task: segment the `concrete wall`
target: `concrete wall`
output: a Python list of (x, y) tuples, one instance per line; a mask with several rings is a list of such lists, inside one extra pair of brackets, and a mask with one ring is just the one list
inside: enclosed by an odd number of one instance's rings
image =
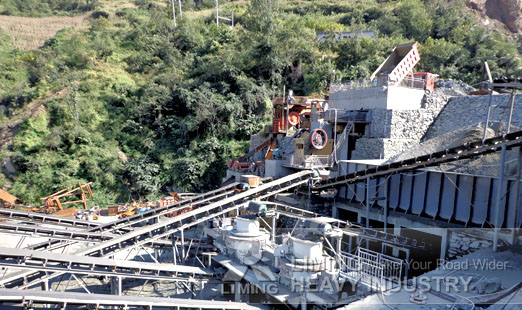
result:
[[(452, 97), (430, 127), (423, 138), (423, 140), (430, 139), (455, 130), (479, 125), (483, 126), (485, 122), (488, 109), (489, 96), (462, 96), (460, 97)], [(505, 114), (503, 109), (508, 103), (509, 99), (509, 95), (494, 95), (492, 98), (492, 105), (499, 105), (493, 108), (492, 107), (490, 121), (497, 121), (501, 119), (504, 114), (503, 123), (507, 123), (509, 112), (508, 109)], [(522, 127), (522, 95), (520, 94), (515, 96), (515, 102), (512, 120), (512, 125), (516, 127)], [(495, 124), (490, 122), (489, 127), (495, 128)]]
[(293, 170), (282, 166), (286, 162), (282, 160), (265, 160), (265, 177), (270, 177), (277, 178), (285, 176), (290, 174), (294, 172)]
[(391, 87), (379, 87), (348, 90), (331, 93), (330, 98), (334, 103), (334, 107), (338, 109), (352, 110), (367, 109), (384, 109), (409, 110), (421, 108), (421, 102), (425, 92), (423, 90), (401, 87), (389, 86)]
[(402, 110), (408, 110), (417, 109), (421, 108), (421, 102), (423, 98), (425, 93), (423, 89), (417, 89), (402, 87), (388, 87), (387, 109)]
[(381, 87), (377, 88), (370, 88), (351, 90), (342, 91), (333, 93), (330, 94), (329, 99), (333, 100), (335, 109), (353, 110), (366, 109), (386, 109), (387, 101), (387, 97), (388, 91), (384, 88)]

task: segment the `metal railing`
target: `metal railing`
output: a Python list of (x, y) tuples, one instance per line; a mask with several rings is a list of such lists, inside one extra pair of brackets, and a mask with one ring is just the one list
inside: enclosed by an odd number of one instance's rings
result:
[(293, 167), (297, 167), (307, 169), (330, 167), (333, 165), (333, 157), (330, 155), (308, 155), (302, 156), (290, 155), (288, 159), (288, 165)]
[(424, 89), (425, 85), (425, 80), (421, 78), (415, 78), (407, 77), (400, 81), (399, 82), (393, 81), (388, 78), (379, 77), (372, 80), (368, 79), (364, 79), (354, 80), (343, 83), (330, 84), (330, 93), (340, 92), (342, 91), (384, 87), (392, 86), (396, 86), (409, 88)]
[(357, 248), (357, 251), (355, 255), (345, 252), (340, 253), (341, 262), (340, 271), (340, 275), (353, 281), (360, 282), (366, 285), (370, 288), (375, 289), (384, 290), (389, 289), (400, 283), (402, 272), (403, 261), (399, 259), (369, 250), (362, 248)]

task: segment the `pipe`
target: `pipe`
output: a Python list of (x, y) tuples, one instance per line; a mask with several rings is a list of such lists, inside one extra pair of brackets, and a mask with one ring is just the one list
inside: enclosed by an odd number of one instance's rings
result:
[(493, 88), (491, 88), (489, 98), (488, 106), (488, 110), (486, 120), (484, 127), (482, 142), (483, 140), (483, 143), (486, 139), (487, 130), (489, 122), (490, 116), (491, 106), (492, 98)]
[(337, 129), (337, 109), (334, 109), (335, 114), (334, 125), (334, 143), (333, 147), (334, 153), (334, 161), (336, 165), (338, 162), (336, 154), (337, 152), (337, 139), (336, 141), (337, 132), (336, 127)]
[[(367, 178), (366, 193), (366, 227), (368, 228), (370, 227), (369, 223), (370, 219), (370, 178)], [(367, 238), (366, 243), (366, 248), (369, 249), (369, 241)]]
[(510, 133), (510, 129), (512, 121), (512, 117), (514, 105), (515, 94), (514, 93), (514, 88), (511, 93), (510, 100), (510, 110), (508, 122), (506, 133)]

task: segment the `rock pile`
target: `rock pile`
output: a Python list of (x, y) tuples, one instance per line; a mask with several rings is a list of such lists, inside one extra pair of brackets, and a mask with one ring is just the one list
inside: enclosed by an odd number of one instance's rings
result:
[(441, 79), (436, 82), (435, 89), (434, 93), (449, 96), (467, 96), (469, 92), (473, 91), (476, 89), (461, 81), (450, 79)]
[(486, 248), (491, 247), (492, 244), (491, 241), (474, 238), (468, 235), (457, 232), (453, 232), (451, 236), (450, 242), (450, 246), (448, 250), (447, 256), (447, 260), (452, 260), (463, 256), (482, 248)]

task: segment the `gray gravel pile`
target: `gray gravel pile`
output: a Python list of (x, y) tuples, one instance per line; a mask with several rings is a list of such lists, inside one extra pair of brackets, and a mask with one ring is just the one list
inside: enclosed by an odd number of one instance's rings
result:
[(441, 93), (447, 96), (467, 96), (469, 92), (473, 91), (476, 89), (461, 81), (450, 79), (441, 79), (436, 82), (435, 87), (435, 93)]
[(440, 89), (434, 89), (436, 90), (432, 93), (426, 93), (426, 94), (423, 98), (421, 105), (422, 108), (434, 111), (438, 114), (444, 107), (448, 102), (451, 96), (446, 95), (444, 91), (444, 89), (438, 90)]
[[(463, 144), (481, 139), (483, 134), (483, 128), (479, 127), (474, 127), (470, 128), (465, 128), (450, 132), (440, 136), (425, 141), (421, 143), (417, 144), (387, 161), (387, 163), (420, 156), (458, 146)], [(448, 172), (454, 172), (477, 175), (492, 176), (497, 176), (500, 162), (500, 153), (494, 153), (477, 157), (472, 159), (462, 160), (442, 165), (440, 167), (428, 168), (431, 170), (438, 171), (442, 170)], [(508, 151), (506, 158), (506, 176), (512, 176), (516, 175), (516, 162), (517, 154), (513, 151)], [(492, 129), (488, 128), (486, 136), (488, 139), (496, 135)]]
[[(415, 145), (407, 150), (388, 160), (388, 162), (392, 162), (420, 156), (443, 150), (460, 145), (461, 144), (479, 139), (481, 139), (483, 134), (483, 128), (477, 127), (473, 128), (465, 128), (450, 132)], [(494, 133), (492, 129), (488, 129), (487, 133), (487, 137), (493, 137)]]

